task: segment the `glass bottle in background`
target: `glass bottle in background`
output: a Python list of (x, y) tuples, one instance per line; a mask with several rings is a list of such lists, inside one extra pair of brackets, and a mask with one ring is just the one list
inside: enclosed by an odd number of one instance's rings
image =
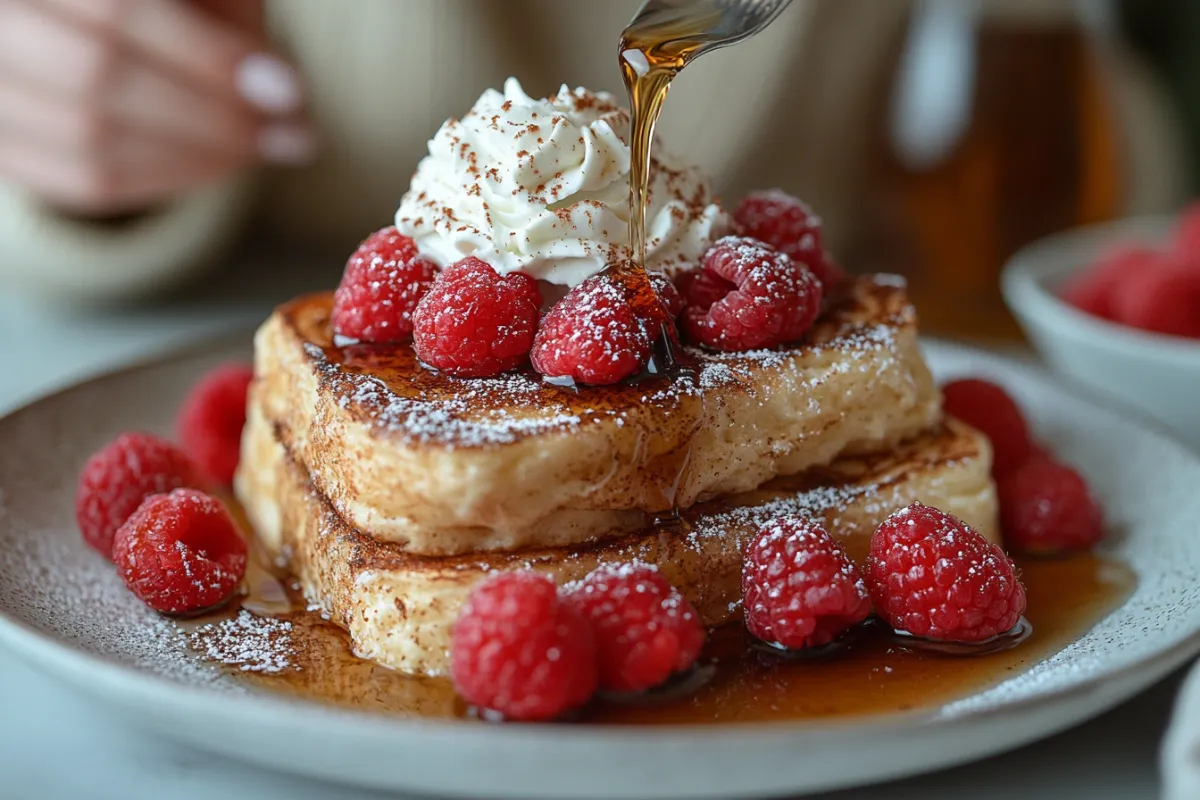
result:
[(860, 270), (883, 270), (905, 274), (925, 332), (975, 339), (1007, 340), (1020, 335), (999, 294), (998, 277), (1004, 262), (1022, 245), (1055, 231), (1117, 217), (1124, 209), (1125, 179), (1120, 128), (1114, 109), (1107, 42), (1113, 34), (1106, 0), (916, 0), (872, 127), (860, 250), (851, 254), (852, 266)]

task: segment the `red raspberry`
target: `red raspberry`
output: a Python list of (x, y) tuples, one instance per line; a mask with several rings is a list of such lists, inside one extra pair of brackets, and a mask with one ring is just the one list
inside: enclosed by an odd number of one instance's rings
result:
[(228, 511), (216, 498), (193, 489), (177, 489), (168, 494), (153, 495), (147, 499), (116, 533), (113, 549), (113, 560), (126, 586), (153, 610), (168, 614), (185, 614), (216, 607), (230, 598), (243, 578), (247, 562), (247, 547)]
[(697, 614), (689, 601), (649, 565), (607, 565), (594, 571), (564, 594), (564, 599), (575, 606), (592, 626), (598, 648), (600, 688), (617, 692), (636, 692), (659, 686), (673, 674), (691, 668), (704, 644), (705, 632)]
[(1175, 226), (1175, 233), (1174, 248), (1175, 252), (1188, 257), (1193, 265), (1200, 264), (1200, 240), (1200, 202), (1192, 202), (1180, 215)]
[(1063, 299), (1081, 310), (1104, 319), (1115, 320), (1113, 301), (1127, 276), (1151, 267), (1161, 259), (1161, 254), (1139, 245), (1112, 250), (1090, 267), (1070, 277), (1064, 284), (1060, 292)]
[(1077, 549), (1087, 549), (1097, 544), (1103, 536), (1102, 512), (1083, 477), (1076, 471), (1047, 457), (1034, 457), (1009, 474), (999, 485), (1000, 512), (1006, 544), (1010, 547), (1033, 553), (1048, 554)]
[(870, 614), (870, 603), (865, 585), (843, 547), (818, 523), (797, 518), (781, 518), (763, 526), (747, 545), (742, 574), (743, 605), (747, 629), (759, 639), (790, 650), (827, 645)]
[(1148, 331), (1190, 338), (1200, 338), (1200, 270), (1185, 266), (1169, 258), (1126, 275), (1111, 302), (1115, 318), (1122, 323)]
[(966, 642), (984, 641), (1014, 628), (1026, 608), (1026, 593), (1008, 556), (956, 517), (918, 503), (895, 512), (883, 522), (872, 538), (866, 569), (866, 579), (877, 614), (895, 629), (935, 640)]
[(522, 273), (500, 275), (488, 264), (470, 255), (443, 270), (414, 312), (414, 348), (422, 361), (435, 369), (459, 377), (490, 377), (518, 367), (528, 356), (538, 323), (540, 296), (536, 280)]
[(847, 274), (834, 260), (829, 251), (825, 251), (821, 260), (813, 271), (821, 283), (825, 294), (828, 294), (848, 278)]
[(112, 559), (113, 539), (117, 531), (147, 497), (183, 487), (195, 487), (201, 484), (200, 476), (190, 459), (170, 442), (147, 433), (132, 432), (121, 435), (107, 446), (90, 457), (83, 468), (78, 481), (75, 504), (77, 522), (84, 540), (107, 559)]
[[(811, 327), (819, 312), (822, 295), (821, 285), (811, 270), (761, 242), (749, 238), (727, 237), (721, 239), (705, 254), (702, 265), (704, 270), (733, 284), (736, 288), (710, 306), (690, 305), (684, 310), (684, 326), (692, 339), (713, 349), (733, 351), (773, 347), (800, 338)], [(708, 279), (697, 288), (696, 277), (689, 288), (691, 297), (708, 296), (711, 286)]]
[(228, 364), (215, 369), (201, 379), (192, 389), (181, 408), (176, 423), (178, 437), (183, 446), (199, 468), (212, 482), (227, 486), (231, 484), (240, 459), (241, 437), (246, 418), (247, 396), (254, 375), (252, 366), (240, 364)]
[(452, 630), (451, 674), (458, 693), (469, 702), (516, 720), (548, 720), (588, 702), (597, 684), (596, 645), (591, 628), (573, 604), (561, 602), (554, 584), (549, 578), (528, 571), (496, 574), (478, 585), (472, 592)]
[(998, 480), (1024, 462), (1034, 451), (1034, 444), (1022, 412), (1015, 402), (1003, 388), (989, 381), (971, 378), (953, 381), (942, 387), (944, 412), (983, 432), (991, 442), (993, 453), (992, 473)]
[(692, 307), (705, 312), (728, 295), (737, 289), (736, 285), (713, 273), (702, 269), (697, 269), (681, 273), (675, 281), (685, 303), (685, 308)]
[(670, 317), (675, 320), (682, 311), (685, 304), (679, 290), (671, 280), (662, 272), (647, 272), (651, 284)]
[(342, 280), (335, 294), (332, 321), (335, 332), (344, 337), (364, 342), (387, 342), (404, 340), (413, 333), (413, 309), (433, 284), (436, 273), (435, 263), (420, 255), (414, 240), (400, 234), (392, 225), (374, 233), (363, 241), (347, 262)]
[(733, 214), (740, 235), (761, 241), (788, 255), (794, 262), (808, 267), (818, 278), (827, 291), (842, 278), (841, 272), (823, 248), (821, 219), (801, 200), (777, 189), (747, 194)]
[(579, 383), (594, 385), (611, 385), (639, 372), (651, 356), (654, 340), (632, 307), (621, 286), (601, 273), (590, 278), (571, 290), (543, 319), (531, 352), (533, 366), (543, 375), (554, 378), (569, 378)]
[(516, 288), (523, 292), (530, 303), (538, 310), (539, 314), (544, 303), (542, 289), (538, 281), (523, 273), (512, 273), (509, 277), (513, 279), (512, 282)]

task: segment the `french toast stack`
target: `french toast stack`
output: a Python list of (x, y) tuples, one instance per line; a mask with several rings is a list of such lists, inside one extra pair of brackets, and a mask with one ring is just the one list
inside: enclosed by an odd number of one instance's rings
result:
[(802, 342), (785, 350), (732, 353), (687, 350), (681, 364), (667, 374), (617, 386), (569, 388), (551, 385), (532, 372), (482, 379), (455, 379), (422, 367), (408, 345), (337, 345), (330, 324), (332, 293), (302, 297), (278, 309), (256, 335), (256, 364), (236, 489), (264, 550), (297, 577), (308, 600), (349, 631), (358, 655), (411, 674), (446, 674), (451, 627), (470, 589), (491, 571), (532, 568), (562, 583), (580, 579), (601, 563), (652, 563), (691, 600), (707, 625), (718, 625), (739, 615), (742, 544), (767, 519), (790, 513), (817, 517), (861, 561), (871, 533), (891, 511), (918, 500), (959, 516), (994, 542), (996, 514), (989, 443), (975, 431), (941, 418), (940, 397), (918, 348), (916, 316), (902, 285), (885, 277), (849, 280)]

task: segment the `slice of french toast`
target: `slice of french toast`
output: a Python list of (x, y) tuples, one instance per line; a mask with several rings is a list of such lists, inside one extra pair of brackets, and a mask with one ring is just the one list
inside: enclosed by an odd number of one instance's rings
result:
[(917, 344), (917, 317), (900, 282), (881, 277), (854, 279), (837, 295), (804, 341), (781, 351), (722, 354), (686, 350), (679, 369), (632, 385), (568, 388), (548, 384), (531, 371), (480, 380), (454, 379), (422, 367), (408, 344), (336, 346), (330, 326), (331, 293), (303, 297), (279, 308), (256, 336), (256, 378), (252, 400), (269, 424), (285, 429), (294, 458), (306, 468), (319, 492), (356, 528), (415, 553), (436, 555), (579, 543), (639, 530), (659, 513), (760, 486), (765, 480), (829, 463), (842, 454), (880, 451), (939, 423), (940, 397)]
[(843, 457), (832, 464), (774, 480), (750, 492), (686, 509), (674, 525), (654, 527), (616, 538), (574, 546), (452, 556), (420, 556), (365, 533), (345, 521), (310, 479), (310, 475), (265, 424), (249, 427), (236, 489), (264, 548), (297, 577), (307, 598), (350, 632), (357, 655), (412, 674), (440, 675), (447, 671), (451, 627), (470, 589), (493, 570), (529, 569), (545, 572), (561, 584), (581, 578), (601, 563), (652, 563), (691, 600), (707, 625), (718, 625), (738, 616), (743, 545), (764, 522), (781, 515), (807, 515), (821, 520), (859, 562), (865, 557), (871, 534), (887, 514), (917, 500), (957, 515), (992, 540), (997, 541), (996, 498), (990, 475), (991, 448), (982, 434), (952, 421), (881, 454)]

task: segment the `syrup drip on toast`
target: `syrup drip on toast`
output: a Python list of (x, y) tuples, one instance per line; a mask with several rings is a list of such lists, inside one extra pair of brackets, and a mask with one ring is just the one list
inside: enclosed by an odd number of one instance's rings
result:
[(701, 53), (706, 42), (700, 36), (712, 23), (711, 14), (684, 14), (666, 10), (641, 17), (623, 31), (618, 48), (618, 59), (629, 100), (631, 114), (630, 221), (630, 239), (635, 265), (644, 267), (646, 246), (645, 221), (652, 159), (651, 155), (654, 129), (673, 78), (691, 61)]
[[(646, 209), (648, 204), (654, 129), (673, 78), (700, 51), (701, 41), (680, 47), (681, 37), (690, 25), (705, 25), (704, 17), (681, 21), (673, 17), (664, 24), (664, 19), (651, 16), (641, 18), (623, 31), (618, 48), (618, 60), (628, 95), (631, 114), (631, 147), (629, 228), (632, 258), (609, 266), (604, 273), (620, 285), (638, 317), (651, 321), (651, 330), (658, 333), (653, 354), (642, 373), (629, 380), (634, 386), (658, 379), (673, 380), (683, 373), (695, 373), (695, 365), (683, 356), (676, 328), (650, 282), (646, 269)], [(685, 447), (679, 448), (665, 466), (664, 475), (674, 472), (674, 480), (664, 481), (664, 511), (669, 515), (676, 515), (676, 489), (690, 460), (691, 442), (690, 436)], [(697, 409), (694, 415), (699, 420), (700, 414)]]

